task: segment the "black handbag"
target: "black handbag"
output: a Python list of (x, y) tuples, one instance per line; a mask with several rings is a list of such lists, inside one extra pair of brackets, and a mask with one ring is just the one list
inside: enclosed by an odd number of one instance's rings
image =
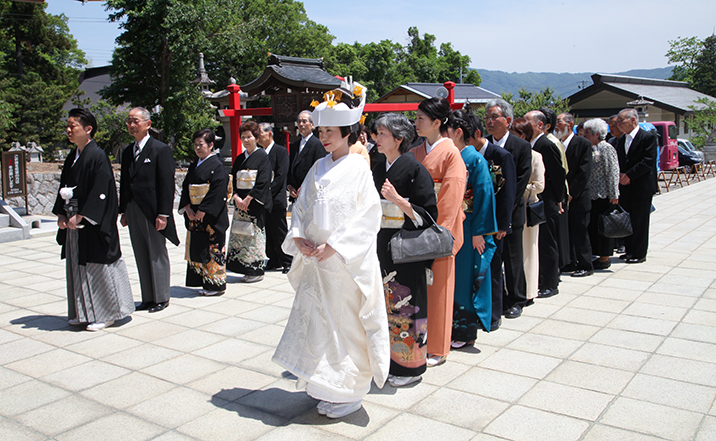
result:
[(397, 264), (432, 260), (452, 255), (452, 251), (454, 239), (452, 235), (448, 229), (437, 224), (433, 218), (428, 214), (433, 224), (427, 228), (419, 230), (407, 230), (402, 228), (392, 236), (389, 246), (393, 262)]
[(532, 192), (530, 191), (528, 198), (528, 202), (526, 208), (526, 221), (528, 227), (534, 227), (546, 222), (546, 217), (544, 209), (544, 202), (540, 200), (532, 204), (528, 204), (531, 197)]
[(633, 230), (630, 215), (619, 205), (612, 204), (606, 211), (599, 216), (598, 232), (601, 235), (608, 238), (623, 238), (633, 234)]

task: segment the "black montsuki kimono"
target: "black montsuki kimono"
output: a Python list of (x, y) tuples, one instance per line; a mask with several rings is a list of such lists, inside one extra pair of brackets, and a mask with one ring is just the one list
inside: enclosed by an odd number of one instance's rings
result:
[[(203, 221), (191, 220), (183, 212), (187, 230), (186, 251), (187, 269), (186, 286), (200, 286), (209, 291), (224, 291), (226, 287), (226, 262), (225, 253), (226, 231), (229, 224), (227, 208), (228, 175), (222, 162), (216, 155), (208, 156), (198, 167), (196, 161), (189, 168), (182, 186), (182, 191), (179, 205), (181, 212), (188, 203), (194, 212), (201, 211), (205, 213)], [(200, 204), (191, 204), (190, 189), (190, 184), (209, 184), (209, 189)]]
[[(264, 274), (266, 255), (265, 251), (266, 245), (264, 222), (265, 211), (272, 207), (272, 199), (270, 188), (272, 168), (267, 154), (264, 149), (257, 147), (252, 154), (247, 157), (245, 153), (240, 154), (235, 160), (232, 169), (233, 192), (243, 199), (249, 195), (253, 197), (246, 212), (235, 207), (233, 222), (252, 222), (254, 231), (251, 235), (237, 234), (233, 231), (230, 235), (227, 262), (227, 270), (251, 276), (258, 276)], [(256, 170), (256, 178), (251, 188), (240, 188), (237, 176), (241, 170)]]
[[(388, 247), (391, 237), (400, 230), (400, 226), (395, 223), (394, 214), (385, 212), (377, 240), (377, 250), (381, 268), (388, 311), (388, 321), (391, 351), (390, 374), (398, 376), (419, 376), (426, 370), (427, 344), (427, 291), (426, 268), (431, 265), (432, 261), (419, 262), (403, 264), (394, 264)], [(433, 222), (427, 214), (437, 220), (438, 213), (433, 181), (427, 169), (415, 159), (413, 154), (409, 152), (398, 157), (386, 172), (387, 165), (385, 160), (376, 164), (373, 170), (374, 181), (379, 194), (387, 177), (400, 196), (407, 198), (413, 209), (422, 219), (422, 226), (416, 227), (412, 220), (405, 214), (402, 228), (409, 230), (423, 229), (429, 227)], [(381, 204), (387, 203), (381, 194)]]
[(113, 171), (107, 156), (92, 139), (84, 148), (76, 161), (78, 149), (72, 150), (65, 161), (60, 180), (60, 189), (72, 188), (71, 204), (74, 208), (69, 214), (65, 208), (65, 201), (58, 192), (53, 210), (53, 214), (68, 216), (78, 214), (84, 217), (77, 230), (58, 229), (57, 242), (62, 246), (61, 257), (66, 258), (68, 303), (68, 319), (84, 323), (107, 322), (125, 317), (135, 310), (126, 267), (122, 258), (117, 227), (118, 201)]

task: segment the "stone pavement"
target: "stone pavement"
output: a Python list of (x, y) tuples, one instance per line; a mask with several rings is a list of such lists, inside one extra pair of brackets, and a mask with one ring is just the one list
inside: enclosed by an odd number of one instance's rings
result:
[[(645, 264), (628, 266), (615, 259), (611, 269), (583, 279), (564, 278), (558, 295), (527, 308), (520, 319), (503, 321), (502, 329), (490, 334), (480, 333), (476, 347), (451, 353), (445, 366), (429, 369), (421, 383), (404, 389), (376, 388), (365, 398), (363, 410), (341, 420), (329, 420), (316, 414), (315, 401), (295, 389), (295, 380), (270, 360), (289, 314), (293, 293), (283, 274), (270, 272), (263, 282), (247, 286), (231, 282), (225, 296), (207, 299), (184, 287), (183, 248), (170, 248), (173, 266), (171, 307), (160, 313), (138, 312), (124, 322), (96, 334), (67, 325), (64, 265), (52, 235), (0, 245), (0, 440), (271, 440), (354, 439), (377, 440), (693, 440), (716, 440), (716, 221), (716, 178), (655, 197), (649, 257)], [(126, 229), (119, 229), (136, 301), (140, 298), (137, 274)]]

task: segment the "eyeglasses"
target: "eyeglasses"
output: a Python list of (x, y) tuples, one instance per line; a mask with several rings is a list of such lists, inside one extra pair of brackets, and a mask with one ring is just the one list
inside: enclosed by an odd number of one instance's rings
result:
[(126, 124), (129, 125), (138, 125), (143, 122), (148, 120), (137, 119), (135, 118), (129, 118), (126, 120)]
[(484, 116), (485, 121), (496, 120), (502, 117), (503, 117), (503, 115), (495, 113), (492, 114)]

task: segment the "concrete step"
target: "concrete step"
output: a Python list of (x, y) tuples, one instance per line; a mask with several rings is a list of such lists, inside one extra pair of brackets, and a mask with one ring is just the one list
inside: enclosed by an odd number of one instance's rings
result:
[(0, 228), (8, 227), (9, 225), (10, 220), (10, 216), (7, 214), (0, 213)]
[(14, 227), (4, 227), (0, 229), (0, 243), (12, 242), (13, 241), (23, 240), (24, 236), (23, 229)]

